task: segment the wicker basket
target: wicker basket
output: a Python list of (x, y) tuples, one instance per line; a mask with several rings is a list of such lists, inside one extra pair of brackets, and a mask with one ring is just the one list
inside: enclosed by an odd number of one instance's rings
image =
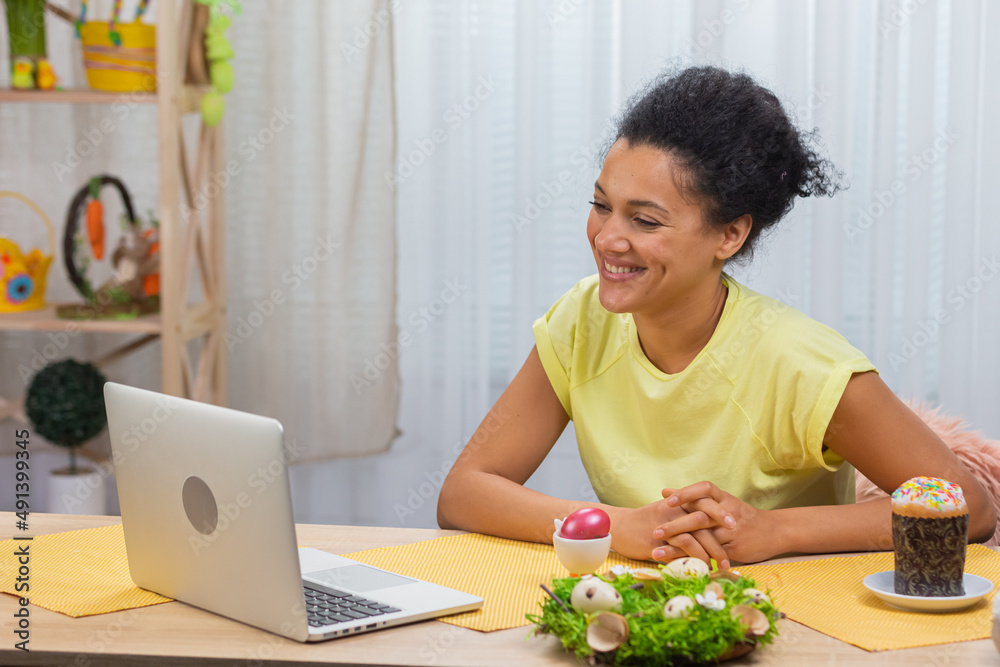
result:
[(48, 228), (49, 246), (49, 255), (44, 255), (37, 247), (25, 256), (20, 249), (11, 239), (0, 236), (0, 306), (0, 313), (17, 313), (41, 309), (45, 306), (44, 297), (47, 274), (55, 252), (55, 230), (51, 221), (38, 205), (20, 193), (9, 191), (0, 191), (0, 198), (14, 198), (28, 205), (42, 220)]

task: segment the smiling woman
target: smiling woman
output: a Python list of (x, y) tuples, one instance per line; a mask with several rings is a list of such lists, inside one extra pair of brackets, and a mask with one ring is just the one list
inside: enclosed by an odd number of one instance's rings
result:
[[(854, 465), (886, 492), (919, 475), (942, 477), (963, 487), (970, 511), (969, 535), (983, 541), (991, 536), (997, 519), (983, 488), (935, 434), (884, 385), (872, 363), (837, 332), (778, 301), (749, 290), (723, 271), (727, 262), (748, 258), (761, 232), (779, 221), (791, 208), (796, 197), (834, 194), (840, 174), (808, 147), (810, 139), (794, 128), (776, 97), (747, 76), (713, 68), (693, 68), (659, 80), (629, 104), (597, 178), (587, 231), (599, 274), (583, 279), (534, 324), (536, 346), (492, 411), (510, 417), (479, 429), (452, 469), (439, 495), (438, 518), (440, 525), (550, 543), (553, 520), (586, 506), (599, 506), (610, 515), (613, 549), (631, 558), (668, 560), (685, 554), (706, 560), (752, 562), (787, 552), (822, 552), (892, 548), (889, 499), (854, 504)], [(601, 504), (554, 499), (523, 486), (572, 419), (581, 457)]]

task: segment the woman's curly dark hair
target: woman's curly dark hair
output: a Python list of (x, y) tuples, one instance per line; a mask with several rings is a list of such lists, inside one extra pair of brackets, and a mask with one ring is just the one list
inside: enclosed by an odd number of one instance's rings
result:
[(677, 185), (700, 202), (706, 222), (726, 224), (745, 214), (751, 214), (753, 225), (741, 249), (731, 259), (752, 258), (754, 244), (761, 233), (778, 222), (793, 207), (795, 196), (832, 195), (840, 189), (842, 175), (828, 160), (819, 156), (810, 146), (819, 132), (801, 133), (790, 120), (777, 97), (746, 74), (729, 72), (715, 67), (691, 67), (673, 75), (663, 74), (630, 101), (617, 123), (615, 141), (623, 139), (630, 144), (653, 146), (671, 154), (684, 170)]

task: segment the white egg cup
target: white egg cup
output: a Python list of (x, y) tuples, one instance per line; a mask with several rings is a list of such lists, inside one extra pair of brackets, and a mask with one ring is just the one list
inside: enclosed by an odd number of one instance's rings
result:
[(563, 520), (555, 519), (555, 531), (553, 535), (553, 543), (558, 561), (572, 574), (592, 574), (605, 563), (611, 548), (612, 538), (610, 534), (600, 538), (582, 539), (571, 539), (560, 536)]

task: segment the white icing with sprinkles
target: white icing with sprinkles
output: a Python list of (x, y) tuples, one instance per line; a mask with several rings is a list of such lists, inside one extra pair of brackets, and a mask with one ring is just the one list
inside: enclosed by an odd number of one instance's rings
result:
[(967, 507), (962, 489), (956, 484), (942, 479), (920, 476), (911, 479), (903, 483), (892, 495), (893, 507), (916, 506), (939, 512), (963, 510)]

